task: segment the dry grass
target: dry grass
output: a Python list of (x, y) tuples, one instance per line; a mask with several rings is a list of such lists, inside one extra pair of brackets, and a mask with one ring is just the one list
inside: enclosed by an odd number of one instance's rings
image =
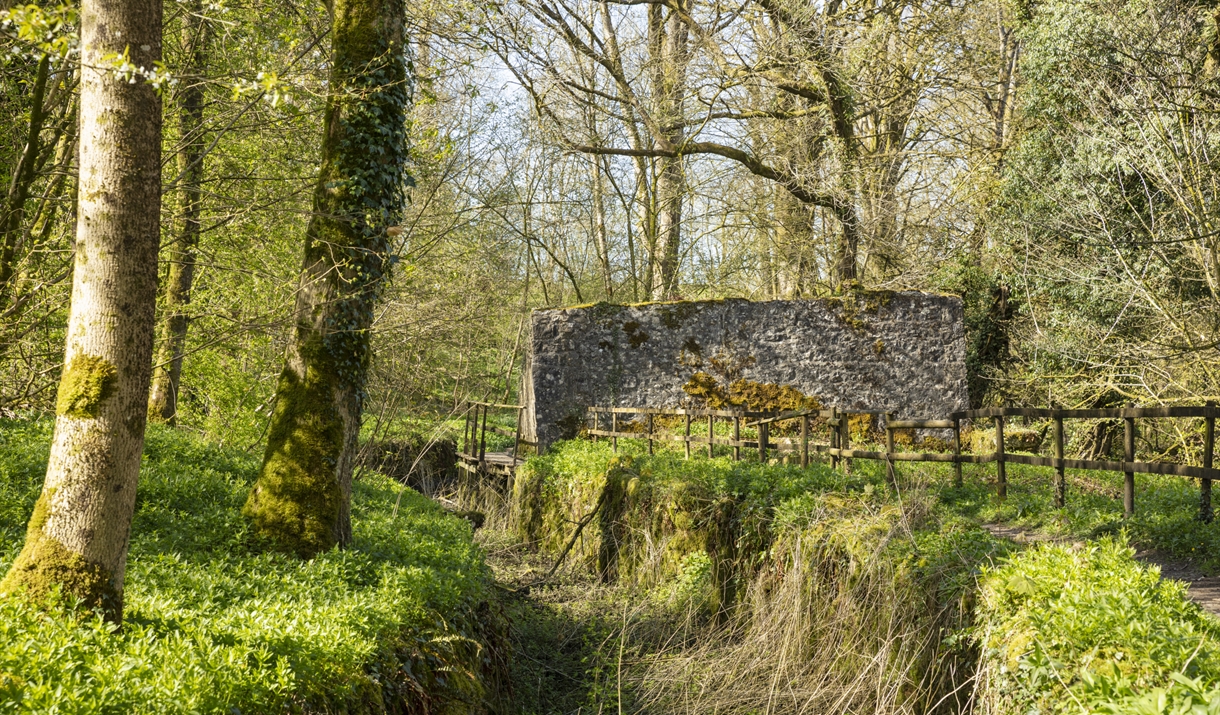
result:
[[(949, 632), (960, 624), (958, 604), (939, 604), (927, 583), (916, 577), (905, 564), (894, 560), (891, 543), (908, 537), (926, 515), (925, 499), (909, 499), (903, 507), (881, 509), (846, 519), (842, 513), (813, 514), (809, 525), (779, 538), (765, 567), (749, 583), (742, 603), (724, 622), (686, 622), (674, 629), (674, 642), (646, 655), (625, 670), (635, 694), (636, 712), (693, 713), (895, 713), (964, 712), (970, 705), (972, 668), (969, 655), (942, 644)], [(629, 624), (622, 639), (632, 640)]]

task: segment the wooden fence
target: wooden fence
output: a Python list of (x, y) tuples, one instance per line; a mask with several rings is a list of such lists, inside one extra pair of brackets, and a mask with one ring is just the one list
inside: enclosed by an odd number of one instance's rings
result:
[[(887, 481), (894, 486), (896, 461), (953, 463), (955, 487), (962, 485), (961, 463), (996, 463), (996, 495), (1003, 500), (1007, 493), (1006, 463), (1054, 467), (1054, 504), (1062, 508), (1066, 497), (1066, 468), (1123, 472), (1123, 512), (1130, 517), (1135, 511), (1135, 473), (1174, 475), (1200, 479), (1200, 518), (1209, 522), (1212, 517), (1212, 480), (1220, 478), (1220, 470), (1213, 468), (1215, 424), (1220, 408), (1212, 406), (1176, 407), (1085, 409), (993, 408), (961, 411), (939, 420), (897, 420), (892, 412), (860, 410), (808, 410), (774, 413), (736, 411), (603, 407), (588, 408), (591, 425), (587, 433), (594, 438), (609, 438), (616, 451), (618, 438), (646, 439), (650, 455), (656, 440), (683, 441), (688, 458), (694, 445), (705, 446), (710, 457), (716, 445), (732, 446), (734, 459), (741, 459), (741, 448), (757, 448), (760, 461), (766, 461), (770, 449), (798, 451), (802, 467), (808, 466), (811, 452), (828, 454), (834, 467), (851, 459), (885, 460)], [(1166, 462), (1135, 462), (1136, 419), (1165, 419), (1169, 418), (1201, 418), (1205, 421), (1203, 467)], [(1121, 419), (1124, 423), (1124, 457), (1123, 461), (1071, 459), (1064, 457), (1063, 423), (1064, 419)], [(1011, 417), (1052, 420), (1053, 458), (1006, 452), (1004, 441), (1005, 419)], [(951, 452), (895, 452), (895, 431), (911, 429), (952, 430)], [(877, 415), (884, 419), (885, 451), (851, 449), (849, 423), (850, 415)], [(964, 454), (961, 442), (962, 423), (966, 421), (991, 420), (995, 426), (995, 451), (987, 454)], [(655, 416), (685, 417), (685, 434), (677, 435), (654, 431)], [(772, 441), (769, 434), (771, 424), (800, 420), (800, 437)], [(619, 415), (641, 415), (645, 418), (644, 431), (619, 430)], [(811, 421), (822, 418), (829, 431), (829, 443), (810, 442)], [(732, 421), (732, 439), (714, 437), (716, 419)], [(691, 435), (692, 419), (707, 420), (708, 436)], [(741, 427), (757, 428), (757, 440), (741, 439)], [(609, 415), (610, 430), (602, 429), (603, 415)]]

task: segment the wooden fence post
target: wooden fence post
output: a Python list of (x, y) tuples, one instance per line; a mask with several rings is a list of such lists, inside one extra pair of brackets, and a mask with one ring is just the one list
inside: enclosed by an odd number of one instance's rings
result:
[[(850, 415), (846, 412), (840, 412), (839, 424), (840, 436), (839, 441), (841, 450), (850, 450)], [(851, 474), (852, 459), (844, 456), (841, 460), (842, 467), (845, 474)]]
[[(600, 410), (593, 409), (586, 414), (592, 417), (592, 425), (590, 429), (591, 432), (596, 432), (600, 426)], [(599, 437), (596, 433), (591, 435), (593, 443), (599, 442)]]
[(685, 419), (685, 431), (684, 448), (685, 458), (689, 459), (691, 455), (690, 436), (691, 438), (691, 418), (689, 412), (684, 415)]
[(1128, 518), (1133, 517), (1135, 510), (1135, 481), (1134, 472), (1130, 468), (1130, 463), (1134, 461), (1135, 426), (1133, 418), (1129, 416), (1124, 418), (1124, 459), (1126, 463), (1124, 471), (1123, 500), (1124, 516)]
[(471, 441), (470, 437), (471, 433), (470, 426), (470, 405), (467, 403), (464, 415), (464, 425), (462, 441), (462, 453), (471, 454)]
[(1002, 500), (1006, 499), (1007, 491), (1005, 460), (1004, 417), (1001, 415), (994, 418), (996, 435), (995, 440), (996, 444), (997, 482), (996, 490), (998, 499)]
[(479, 461), (481, 465), (485, 461), (486, 447), (486, 431), (488, 407), (484, 405), (483, 409), (482, 430), (480, 436)]
[(954, 488), (961, 488), (963, 484), (962, 477), (962, 468), (961, 457), (962, 453), (961, 444), (961, 435), (960, 418), (955, 417), (953, 420), (953, 447), (955, 456), (954, 465)]
[[(840, 448), (839, 432), (839, 418), (837, 408), (833, 407), (829, 409), (831, 414), (827, 424), (830, 428), (830, 444), (832, 449), (837, 450)], [(840, 463), (840, 458), (837, 453), (831, 453), (831, 464), (832, 468), (837, 469)]]
[(520, 446), (523, 417), (523, 409), (517, 409), (516, 430), (515, 430), (513, 451), (512, 454), (515, 459), (519, 457), (519, 450)]
[(758, 425), (758, 435), (759, 457), (759, 461), (764, 464), (767, 462), (767, 458), (769, 431), (769, 423), (765, 422)]
[(714, 458), (714, 415), (708, 414), (708, 458)]
[[(1203, 477), (1200, 481), (1200, 519), (1207, 524), (1213, 520), (1212, 503), (1212, 479)], [(1204, 468), (1212, 468), (1214, 459), (1214, 444), (1215, 418), (1208, 415), (1205, 419), (1205, 426), (1203, 464)], [(1214, 403), (1209, 402), (1207, 406), (1212, 407)]]
[(808, 414), (802, 416), (801, 437), (801, 467), (806, 469), (809, 465), (809, 427), (810, 419)]
[(647, 441), (648, 445), (648, 455), (654, 455), (653, 429), (654, 425), (653, 415), (651, 412), (646, 414)]
[(733, 446), (733, 457), (734, 461), (740, 461), (741, 456), (740, 451), (740, 416), (734, 416), (733, 421), (733, 430), (732, 432), (734, 445)]
[(611, 412), (611, 429), (612, 435), (611, 439), (612, 451), (617, 452), (617, 412)]
[(886, 476), (887, 482), (891, 488), (897, 488), (894, 462), (892, 456), (894, 452), (894, 431), (891, 425), (894, 419), (894, 412), (885, 412), (886, 428)]
[(1065, 505), (1066, 482), (1064, 462), (1063, 420), (1061, 416), (1054, 417), (1053, 430), (1055, 465), (1056, 470), (1054, 488), (1055, 492), (1054, 497), (1055, 506), (1062, 509)]

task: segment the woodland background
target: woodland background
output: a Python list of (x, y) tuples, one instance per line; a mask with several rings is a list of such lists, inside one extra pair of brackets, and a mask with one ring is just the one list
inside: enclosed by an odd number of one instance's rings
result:
[[(1096, 406), (1200, 402), (1220, 396), (1216, 356), (1220, 325), (1220, 111), (1216, 5), (1184, 0), (818, 0), (520, 0), (510, 3), (413, 0), (407, 3), (415, 84), (410, 126), (412, 186), (391, 280), (376, 314), (366, 430), (451, 414), (465, 398), (512, 398), (531, 309), (592, 302), (743, 297), (758, 300), (828, 295), (860, 288), (953, 292), (966, 301), (972, 404)], [(159, 312), (186, 316), (177, 423), (241, 448), (261, 446), (286, 343), (319, 157), (328, 64), (326, 7), (297, 1), (167, 2), (162, 291), (188, 273), (189, 305), (167, 293)], [(0, 356), (0, 410), (9, 415), (49, 411), (62, 365), (75, 225), (77, 73), (73, 51), (71, 6), (10, 5), (14, 14), (0, 43)]]

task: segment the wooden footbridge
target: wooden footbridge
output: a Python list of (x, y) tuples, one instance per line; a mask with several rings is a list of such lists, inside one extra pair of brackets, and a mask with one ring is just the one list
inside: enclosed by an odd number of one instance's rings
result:
[[(463, 438), (457, 456), (457, 467), (474, 474), (490, 474), (511, 477), (515, 470), (524, 460), (521, 451), (521, 446), (534, 447), (534, 443), (521, 439), (522, 421), (524, 406), (472, 401), (466, 403), (464, 411), (465, 416)], [(488, 411), (505, 412), (516, 412), (516, 428), (512, 432), (494, 424), (488, 425)], [(487, 452), (487, 435), (489, 431), (497, 435), (514, 438), (512, 447), (504, 451)]]

